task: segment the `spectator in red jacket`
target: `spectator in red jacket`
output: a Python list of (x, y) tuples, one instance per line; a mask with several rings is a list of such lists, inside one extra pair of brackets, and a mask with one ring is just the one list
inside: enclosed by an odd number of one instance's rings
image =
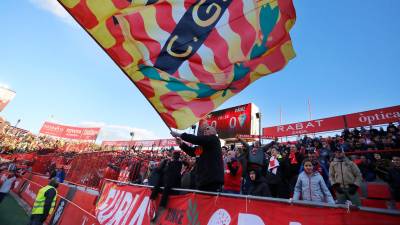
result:
[(242, 166), (238, 160), (237, 157), (236, 152), (232, 150), (230, 150), (229, 152), (228, 150), (227, 160), (227, 164), (225, 169), (224, 178), (224, 186), (223, 191), (226, 193), (240, 194), (241, 187), (242, 173)]
[(103, 178), (99, 183), (99, 187), (101, 190), (104, 180), (106, 179), (117, 180), (118, 178), (120, 169), (116, 166), (110, 163), (105, 170), (103, 174)]

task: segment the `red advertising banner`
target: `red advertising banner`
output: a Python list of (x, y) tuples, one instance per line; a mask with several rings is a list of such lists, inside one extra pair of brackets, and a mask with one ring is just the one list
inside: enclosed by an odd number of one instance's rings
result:
[(263, 134), (267, 136), (277, 137), (288, 136), (299, 135), (311, 133), (315, 133), (334, 130), (344, 129), (345, 126), (344, 121), (342, 116), (336, 116), (338, 117), (333, 117), (315, 120), (308, 121), (289, 124), (278, 126), (263, 128)]
[(80, 208), (73, 204), (67, 204), (60, 218), (59, 219), (58, 225), (71, 225), (75, 224), (80, 225), (97, 225), (99, 224), (96, 218), (91, 214), (86, 211), (84, 211)]
[(4, 87), (0, 87), (0, 112), (7, 106), (10, 101), (14, 98), (16, 94), (15, 92)]
[[(20, 189), (23, 184), (24, 180), (22, 177), (16, 177), (16, 179), (13, 185), (11, 190), (15, 193), (18, 193)], [(2, 184), (7, 178), (10, 174), (11, 173), (7, 171), (3, 171), (0, 175), (0, 186), (1, 188)]]
[(392, 107), (384, 108), (373, 110), (357, 113), (351, 114), (346, 115), (347, 126), (350, 128), (365, 126), (384, 124), (394, 122), (399, 122), (400, 120), (400, 106), (394, 106)]
[(267, 136), (279, 137), (286, 136), (290, 136), (328, 131), (340, 130), (346, 128), (352, 128), (364, 126), (377, 125), (391, 123), (400, 121), (400, 106), (394, 106), (390, 107), (367, 111), (339, 116), (315, 120), (295, 123), (278, 126), (263, 128), (263, 134)]
[(234, 107), (212, 112), (208, 114), (205, 118), (199, 121), (199, 131), (201, 134), (201, 128), (206, 124), (210, 125), (216, 128), (219, 137), (223, 139), (226, 138), (234, 138), (237, 134), (250, 135), (251, 133), (251, 114), (252, 110), (251, 103), (247, 104)]
[(150, 224), (149, 208), (150, 204), (150, 198), (149, 198), (151, 191), (147, 188), (138, 188), (130, 186), (118, 186), (114, 183), (108, 181), (104, 186), (103, 191), (96, 208), (96, 216), (99, 223), (102, 224)]
[[(260, 137), (260, 135), (244, 135), (240, 134), (236, 136), (239, 138), (246, 139), (259, 139)], [(261, 136), (261, 139), (272, 139), (275, 137), (269, 136), (263, 136), (265, 135)]]
[(57, 137), (70, 139), (85, 140), (96, 140), (98, 134), (101, 128), (89, 128), (75, 127), (62, 125), (49, 122), (45, 122), (41, 129), (39, 133), (53, 136)]
[(72, 199), (72, 203), (67, 204), (59, 220), (58, 224), (61, 225), (79, 224), (80, 225), (94, 225), (99, 224), (96, 219), (93, 215), (95, 207), (95, 202), (97, 195), (91, 194), (85, 191), (77, 190), (74, 195)]
[[(167, 208), (159, 217), (158, 225), (187, 224), (193, 225), (198, 224), (218, 225), (220, 224), (243, 225), (318, 225), (322, 224), (331, 225), (340, 225), (344, 224), (361, 225), (393, 225), (398, 224), (399, 216), (380, 214), (363, 211), (348, 211), (342, 208), (335, 208), (308, 206), (275, 202), (276, 201), (258, 200), (196, 194), (192, 194), (171, 196)], [(96, 209), (96, 216), (100, 224), (150, 224), (150, 217), (153, 213), (153, 205), (149, 199), (150, 192), (149, 188), (130, 186), (118, 186), (113, 183), (107, 183), (104, 188)]]
[(28, 181), (25, 183), (25, 187), (23, 187), (23, 190), (20, 195), (25, 202), (32, 207), (34, 202), (36, 198), (36, 196), (38, 192), (41, 187), (41, 186), (37, 184), (30, 181)]
[(157, 146), (159, 141), (157, 140), (142, 140), (138, 141), (134, 141), (134, 144), (135, 146), (150, 147), (154, 146), (155, 147)]
[(14, 186), (12, 190), (14, 193), (18, 193), (23, 184), (24, 180), (23, 178), (18, 177), (15, 182), (14, 185)]
[(132, 141), (103, 141), (101, 145), (102, 147), (111, 146), (116, 147), (133, 146), (134, 142)]
[(178, 146), (178, 145), (175, 140), (176, 139), (161, 139), (159, 143), (159, 147), (169, 147)]
[(145, 140), (125, 141), (103, 141), (101, 145), (104, 147), (108, 146), (117, 147), (127, 147), (131, 146), (154, 147), (168, 147), (177, 146), (175, 139), (159, 139), (155, 140)]

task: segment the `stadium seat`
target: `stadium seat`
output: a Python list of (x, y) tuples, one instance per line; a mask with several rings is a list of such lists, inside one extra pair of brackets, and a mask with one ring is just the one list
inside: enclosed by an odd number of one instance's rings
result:
[(370, 199), (390, 199), (390, 191), (388, 185), (385, 183), (380, 183), (368, 182), (367, 185), (367, 198)]
[(365, 207), (371, 207), (378, 208), (387, 209), (387, 202), (386, 200), (370, 199), (361, 199), (361, 205)]
[(357, 190), (358, 193), (360, 197), (362, 197), (366, 198), (367, 196), (367, 184), (366, 182), (362, 182), (360, 186)]

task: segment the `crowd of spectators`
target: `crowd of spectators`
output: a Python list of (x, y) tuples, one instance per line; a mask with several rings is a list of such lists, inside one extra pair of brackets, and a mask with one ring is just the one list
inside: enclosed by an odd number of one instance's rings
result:
[[(279, 142), (277, 139), (265, 145), (261, 145), (258, 141), (250, 144), (243, 140), (237, 139), (236, 143), (222, 147), (224, 173), (224, 183), (222, 191), (227, 193), (253, 195), (284, 198), (289, 198), (333, 203), (333, 195), (338, 203), (351, 202), (355, 205), (362, 205), (357, 192), (363, 181), (387, 182), (392, 192), (393, 199), (399, 202), (400, 178), (400, 150), (400, 125), (389, 124), (386, 129), (366, 128), (345, 130), (339, 135), (324, 138), (307, 136), (292, 142)], [(150, 162), (147, 170), (139, 176), (143, 179), (134, 179), (136, 183), (155, 185), (152, 180), (161, 175), (154, 175), (160, 173), (160, 167), (156, 167), (160, 161), (172, 159), (172, 152), (166, 151), (154, 159), (149, 153), (143, 157)], [(182, 170), (179, 176), (181, 180), (179, 187), (193, 189), (198, 188), (193, 181), (196, 175), (195, 170), (198, 157), (191, 157), (183, 153), (180, 159), (183, 164)], [(380, 150), (393, 150), (388, 152)]]
[[(283, 142), (276, 139), (264, 145), (257, 141), (250, 143), (239, 138), (235, 141), (221, 148), (223, 175), (224, 182), (220, 189), (212, 188), (226, 193), (297, 199), (332, 203), (333, 196), (337, 202), (343, 203), (347, 200), (356, 205), (361, 205), (357, 192), (362, 181), (370, 181), (387, 182), (392, 190), (393, 199), (399, 201), (400, 179), (400, 160), (399, 156), (400, 142), (400, 125), (389, 124), (386, 128), (366, 128), (346, 129), (340, 134), (333, 136), (326, 137), (306, 135), (292, 142)], [(181, 144), (182, 151), (178, 158), (173, 149), (153, 150), (141, 150), (134, 148), (123, 151), (116, 151), (107, 159), (107, 163), (98, 166), (82, 165), (89, 167), (90, 171), (97, 170), (87, 175), (82, 168), (77, 175), (81, 177), (84, 185), (91, 184), (101, 185), (101, 179), (106, 178), (155, 186), (162, 186), (166, 184), (164, 174), (169, 173), (168, 166), (170, 161), (178, 161), (182, 164), (180, 173), (168, 178), (177, 181), (171, 186), (187, 189), (198, 189), (198, 178), (199, 172), (209, 169), (206, 162), (199, 171), (199, 156), (205, 148), (196, 148), (196, 143), (190, 149)], [(0, 152), (33, 151), (48, 148), (59, 148), (61, 142), (50, 138), (35, 136), (29, 133), (19, 134), (10, 131), (10, 125), (0, 128)], [(52, 176), (57, 175), (58, 169), (53, 170), (48, 172)], [(64, 175), (59, 179), (69, 179), (68, 174)], [(92, 158), (82, 158), (87, 163)], [(102, 158), (95, 154), (91, 157)], [(120, 176), (128, 172), (129, 176)], [(85, 164), (79, 161), (79, 165)]]
[(4, 121), (0, 121), (0, 154), (7, 154), (24, 153), (40, 151), (74, 151), (78, 152), (91, 151), (96, 151), (100, 150), (100, 146), (96, 145), (95, 143), (89, 142), (76, 141), (53, 138), (48, 136), (40, 135), (35, 135), (23, 129), (18, 128), (14, 126), (11, 126), (9, 122)]

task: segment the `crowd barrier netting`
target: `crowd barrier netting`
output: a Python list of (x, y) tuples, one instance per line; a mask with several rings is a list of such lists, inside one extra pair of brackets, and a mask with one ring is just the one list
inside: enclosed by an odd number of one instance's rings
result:
[(42, 174), (46, 174), (48, 167), (51, 163), (54, 157), (53, 155), (46, 155), (42, 156), (36, 156), (34, 162), (32, 166), (32, 171), (38, 173)]
[(106, 178), (118, 179), (119, 170), (124, 170), (129, 168), (129, 180), (134, 180), (147, 171), (148, 164), (148, 160), (145, 160), (133, 157), (125, 152), (111, 151), (105, 152), (97, 152), (74, 154), (67, 156), (54, 153), (43, 155), (33, 153), (25, 154), (17, 154), (13, 156), (9, 155), (2, 155), (1, 157), (12, 161), (16, 159), (18, 168), (25, 168), (29, 167), (28, 164), (32, 167), (32, 172), (35, 173), (48, 176), (51, 169), (57, 169), (64, 168), (66, 174), (65, 179), (69, 182), (87, 187), (98, 189), (101, 185), (101, 181), (106, 173), (105, 170), (110, 163), (118, 169), (115, 177), (108, 177)]
[(83, 185), (91, 187), (97, 187), (102, 179), (104, 169), (106, 168), (108, 163), (110, 162), (113, 157), (113, 153), (91, 153), (89, 154), (81, 154), (73, 159), (72, 164), (71, 162), (71, 167), (67, 174), (66, 179), (72, 182)]

